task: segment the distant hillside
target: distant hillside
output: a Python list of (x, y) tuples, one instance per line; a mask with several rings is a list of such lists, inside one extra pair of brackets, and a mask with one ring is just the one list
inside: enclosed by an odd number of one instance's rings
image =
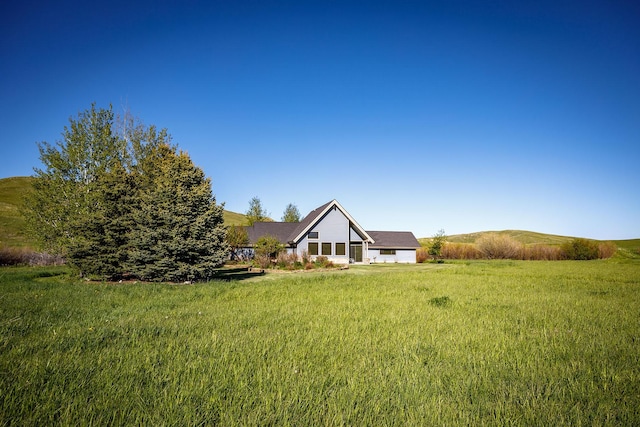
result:
[(447, 236), (447, 241), (458, 243), (473, 243), (484, 235), (492, 233), (508, 236), (517, 241), (524, 244), (541, 244), (558, 245), (564, 243), (573, 239), (574, 237), (554, 235), (520, 230), (504, 230), (500, 231), (489, 231)]
[(29, 177), (15, 177), (0, 179), (0, 246), (23, 247), (34, 247), (33, 242), (29, 241), (24, 232), (25, 222), (21, 214), (20, 209), (22, 205), (22, 198), (31, 188), (33, 178)]
[[(532, 244), (559, 245), (574, 239), (576, 237), (554, 235), (520, 230), (504, 230), (500, 231), (488, 231), (447, 236), (446, 241), (453, 243), (474, 243), (484, 235), (492, 233), (502, 235), (506, 235), (519, 242), (527, 245)], [(629, 240), (612, 240), (616, 245), (624, 251), (634, 256), (640, 254), (640, 239), (631, 239)], [(419, 241), (423, 246), (427, 245), (431, 238), (420, 238)]]
[[(0, 179), (0, 246), (21, 247), (35, 247), (34, 242), (30, 241), (24, 232), (25, 222), (20, 212), (22, 204), (23, 195), (31, 189), (32, 183), (34, 178), (30, 177), (13, 177)], [(224, 219), (225, 225), (246, 225), (246, 215), (224, 210)]]
[(245, 215), (243, 214), (225, 210), (224, 213), (224, 221), (225, 225), (229, 226), (232, 225), (247, 225), (247, 219)]

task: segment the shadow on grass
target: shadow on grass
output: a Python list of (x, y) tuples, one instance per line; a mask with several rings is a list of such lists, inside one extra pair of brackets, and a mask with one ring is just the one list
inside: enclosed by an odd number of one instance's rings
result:
[(263, 269), (256, 269), (245, 267), (228, 267), (218, 270), (215, 276), (215, 280), (229, 281), (237, 281), (244, 280), (261, 276), (265, 274)]

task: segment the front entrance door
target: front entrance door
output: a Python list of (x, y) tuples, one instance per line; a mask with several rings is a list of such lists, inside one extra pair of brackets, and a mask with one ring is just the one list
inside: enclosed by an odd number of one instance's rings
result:
[(360, 244), (350, 244), (350, 246), (349, 257), (355, 262), (361, 262), (363, 261), (362, 252), (362, 244), (358, 243)]

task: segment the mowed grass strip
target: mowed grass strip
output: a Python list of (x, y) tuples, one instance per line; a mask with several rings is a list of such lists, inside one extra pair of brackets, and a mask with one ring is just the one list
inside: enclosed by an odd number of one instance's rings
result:
[(91, 284), (72, 279), (65, 269), (4, 268), (0, 274), (0, 424), (303, 425), (637, 425), (640, 421), (640, 263), (633, 261), (550, 262), (497, 261), (448, 264), (364, 266), (344, 271), (265, 275), (251, 280), (187, 285), (151, 284)]

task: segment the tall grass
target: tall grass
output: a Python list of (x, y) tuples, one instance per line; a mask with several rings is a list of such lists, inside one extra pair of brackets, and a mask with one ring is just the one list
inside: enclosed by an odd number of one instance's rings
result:
[(226, 425), (637, 425), (640, 419), (640, 271), (638, 261), (625, 261), (551, 262), (480, 261), (452, 264), (365, 266), (342, 271), (269, 274), (256, 279), (191, 285), (137, 284), (93, 284), (71, 280), (64, 268), (0, 268), (0, 425), (87, 424)]

